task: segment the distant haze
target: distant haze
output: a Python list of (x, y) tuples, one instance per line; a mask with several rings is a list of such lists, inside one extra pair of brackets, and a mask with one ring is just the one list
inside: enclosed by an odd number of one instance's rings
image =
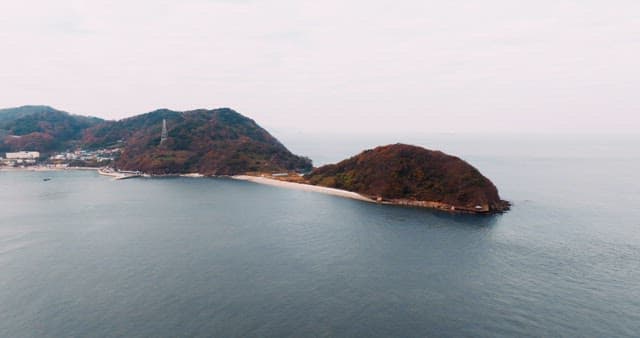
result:
[(0, 2), (0, 108), (41, 103), (74, 113), (117, 119), (163, 107), (178, 110), (201, 108), (232, 107), (266, 127), (296, 131), (383, 132), (582, 132), (631, 132), (640, 130), (640, 1), (550, 0), (528, 1), (397, 1), (205, 0), (79, 1), (9, 0)]

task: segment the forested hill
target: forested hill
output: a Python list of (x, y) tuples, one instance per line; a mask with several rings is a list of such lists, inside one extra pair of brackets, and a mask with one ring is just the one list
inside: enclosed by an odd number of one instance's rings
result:
[(480, 212), (493, 212), (507, 210), (509, 203), (501, 200), (495, 185), (475, 168), (459, 158), (437, 151), (428, 150), (420, 147), (403, 144), (393, 144), (368, 150), (338, 163), (318, 168), (305, 177), (313, 184), (348, 190), (372, 197), (399, 203), (421, 201), (441, 203), (437, 207)]
[[(243, 173), (250, 171), (307, 171), (311, 169), (311, 161), (307, 158), (294, 155), (276, 139), (254, 121), (228, 108), (182, 112), (162, 109), (117, 121), (107, 121), (97, 118), (73, 115), (47, 106), (25, 106), (0, 110), (0, 152), (32, 150), (48, 153), (78, 148), (85, 149), (118, 148), (123, 150), (116, 164), (121, 169), (142, 171), (154, 174), (200, 173), (207, 175), (227, 175)], [(160, 139), (163, 119), (167, 121), (168, 139), (160, 145)]]
[[(243, 173), (250, 171), (273, 171), (296, 170), (303, 171), (311, 169), (311, 161), (307, 158), (294, 155), (276, 139), (254, 121), (228, 108), (208, 110), (199, 110), (180, 112), (163, 109), (117, 121), (109, 121), (88, 129), (85, 133), (83, 140), (84, 146), (94, 148), (108, 146), (123, 141), (124, 150), (116, 164), (120, 169), (141, 171), (154, 174), (199, 173), (207, 175), (229, 175)], [(163, 119), (167, 122), (168, 138), (164, 143), (160, 144)]]
[(88, 128), (103, 122), (100, 118), (73, 115), (47, 106), (23, 106), (15, 108), (0, 109), (0, 152), (23, 150), (34, 150), (42, 152), (58, 151), (77, 146), (82, 138), (84, 131)]

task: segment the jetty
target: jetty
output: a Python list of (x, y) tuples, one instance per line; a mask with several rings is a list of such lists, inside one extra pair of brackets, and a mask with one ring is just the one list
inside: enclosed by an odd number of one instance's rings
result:
[(132, 178), (137, 177), (141, 177), (142, 173), (138, 171), (122, 171), (106, 167), (108, 168), (102, 168), (97, 171), (100, 175), (113, 177), (114, 180), (119, 180)]

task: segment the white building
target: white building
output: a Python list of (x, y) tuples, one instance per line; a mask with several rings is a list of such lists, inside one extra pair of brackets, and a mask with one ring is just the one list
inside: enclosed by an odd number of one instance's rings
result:
[(6, 159), (9, 160), (35, 160), (39, 158), (40, 157), (40, 153), (35, 151), (19, 151), (21, 152), (6, 153)]

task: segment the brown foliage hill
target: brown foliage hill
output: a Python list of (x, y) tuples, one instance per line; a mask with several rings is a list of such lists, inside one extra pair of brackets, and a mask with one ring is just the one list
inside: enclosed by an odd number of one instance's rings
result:
[[(309, 170), (312, 162), (306, 158), (294, 155), (276, 139), (254, 121), (228, 108), (210, 110), (197, 110), (182, 113), (168, 110), (159, 110), (120, 121), (106, 123), (88, 130), (85, 134), (84, 141), (89, 147), (97, 147), (116, 143), (121, 139), (124, 143), (124, 149), (117, 163), (118, 168), (129, 170), (138, 170), (152, 174), (201, 173), (207, 175), (230, 175), (253, 171)], [(167, 120), (168, 138), (162, 145), (160, 140), (163, 119)]]
[(402, 144), (394, 144), (371, 149), (336, 164), (328, 165), (316, 169), (306, 176), (311, 184), (343, 189), (374, 197), (381, 197), (388, 200), (401, 199), (407, 200), (440, 202), (453, 206), (472, 210), (478, 205), (493, 211), (499, 211), (507, 207), (507, 202), (501, 201), (496, 186), (475, 168), (459, 158), (437, 151), (428, 150), (420, 147)]
[(0, 109), (0, 152), (8, 151), (31, 150), (46, 152), (60, 151), (76, 147), (85, 129), (98, 124), (104, 121), (98, 118), (75, 115), (46, 106), (23, 106), (15, 108)]

